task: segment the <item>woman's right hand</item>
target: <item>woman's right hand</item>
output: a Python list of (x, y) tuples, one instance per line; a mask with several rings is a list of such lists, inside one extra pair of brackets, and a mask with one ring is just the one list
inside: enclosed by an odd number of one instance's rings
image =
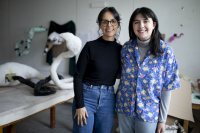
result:
[(81, 107), (83, 108), (76, 109), (75, 115), (74, 116), (74, 120), (76, 117), (77, 121), (77, 124), (83, 126), (83, 124), (87, 124), (87, 119), (88, 115), (87, 111), (85, 107)]

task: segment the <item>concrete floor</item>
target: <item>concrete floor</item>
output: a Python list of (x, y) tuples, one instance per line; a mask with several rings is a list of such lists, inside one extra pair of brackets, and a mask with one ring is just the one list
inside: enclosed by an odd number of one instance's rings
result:
[[(72, 133), (72, 124), (73, 124), (72, 120), (72, 116), (71, 109), (72, 104), (71, 102), (69, 103), (63, 103), (56, 106), (56, 127), (54, 128), (50, 128), (50, 110), (45, 110), (34, 115), (18, 122), (16, 126), (16, 133)], [(200, 128), (199, 121), (199, 111), (195, 112), (192, 112), (198, 116), (198, 120), (196, 121), (197, 123), (192, 125), (196, 125), (197, 126), (193, 126), (192, 129), (189, 130), (189, 133), (199, 133)], [(116, 130), (117, 124), (117, 122), (116, 121), (114, 126)], [(4, 133), (6, 133), (7, 132), (5, 128)], [(114, 129), (113, 133), (117, 133)]]
[[(56, 127), (54, 128), (50, 128), (50, 110), (45, 110), (34, 115), (23, 120), (18, 122), (16, 126), (16, 133), (71, 133), (72, 131), (72, 123), (71, 107), (71, 103), (63, 103), (56, 106)], [(6, 133), (6, 129), (3, 131)]]
[[(50, 110), (45, 110), (27, 118), (18, 122), (16, 126), (16, 133), (72, 133), (72, 124), (73, 126), (72, 117), (72, 107), (71, 109), (72, 103), (61, 103), (63, 104), (56, 105), (56, 127), (54, 128), (50, 128)], [(5, 128), (4, 131), (4, 133), (6, 133), (7, 132)], [(116, 133), (114, 130), (113, 133)], [(116, 128), (116, 124), (115, 122), (115, 126)]]

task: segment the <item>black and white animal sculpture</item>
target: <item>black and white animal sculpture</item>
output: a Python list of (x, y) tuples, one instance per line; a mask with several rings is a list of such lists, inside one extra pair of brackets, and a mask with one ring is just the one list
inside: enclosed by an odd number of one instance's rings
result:
[(19, 84), (21, 82), (14, 80), (16, 81), (8, 82), (7, 78), (6, 80), (7, 75), (16, 75), (22, 77), (26, 79), (41, 79), (43, 77), (39, 71), (34, 68), (27, 65), (15, 62), (9, 62), (5, 63), (1, 65), (0, 66), (0, 86), (11, 86)]
[[(35, 96), (43, 96), (53, 94), (56, 92), (56, 88), (52, 85), (54, 83), (50, 82), (51, 80), (51, 76), (45, 77), (37, 70), (34, 68), (27, 65), (15, 62), (8, 62), (1, 65), (0, 66), (0, 86), (12, 86), (17, 85), (20, 83), (24, 84), (31, 87), (35, 91), (33, 91)], [(35, 82), (31, 81), (34, 79), (36, 79), (39, 81)], [(57, 76), (61, 79), (64, 78), (60, 75)]]
[(73, 87), (73, 78), (69, 77), (70, 78), (65, 78), (60, 80), (58, 77), (57, 72), (56, 72), (58, 67), (62, 60), (73, 57), (78, 54), (80, 53), (82, 47), (82, 43), (80, 38), (72, 34), (73, 33), (65, 32), (67, 33), (62, 33), (58, 35), (65, 40), (66, 49), (68, 49), (65, 51), (60, 53), (53, 61), (50, 72), (51, 72), (51, 77), (55, 84), (61, 89), (72, 89)]

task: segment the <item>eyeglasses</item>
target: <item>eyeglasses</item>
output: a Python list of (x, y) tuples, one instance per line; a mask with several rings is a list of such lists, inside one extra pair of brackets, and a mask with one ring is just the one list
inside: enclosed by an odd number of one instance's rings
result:
[(109, 21), (107, 20), (103, 20), (101, 21), (101, 25), (104, 26), (104, 27), (109, 25), (109, 22), (112, 26), (116, 26), (118, 23), (118, 21), (114, 19), (113, 19)]

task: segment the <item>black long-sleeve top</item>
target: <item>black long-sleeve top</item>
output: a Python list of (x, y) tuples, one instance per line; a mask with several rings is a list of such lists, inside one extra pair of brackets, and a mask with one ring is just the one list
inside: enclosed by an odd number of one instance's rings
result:
[(114, 85), (117, 77), (120, 72), (121, 68), (120, 61), (120, 57), (121, 45), (115, 41), (106, 41), (101, 37), (93, 41), (87, 42), (83, 48), (79, 56), (76, 66), (76, 70), (74, 76), (74, 89), (76, 105), (76, 108), (79, 108), (84, 107), (83, 96), (83, 83), (88, 83), (92, 85), (106, 85), (110, 86)]

